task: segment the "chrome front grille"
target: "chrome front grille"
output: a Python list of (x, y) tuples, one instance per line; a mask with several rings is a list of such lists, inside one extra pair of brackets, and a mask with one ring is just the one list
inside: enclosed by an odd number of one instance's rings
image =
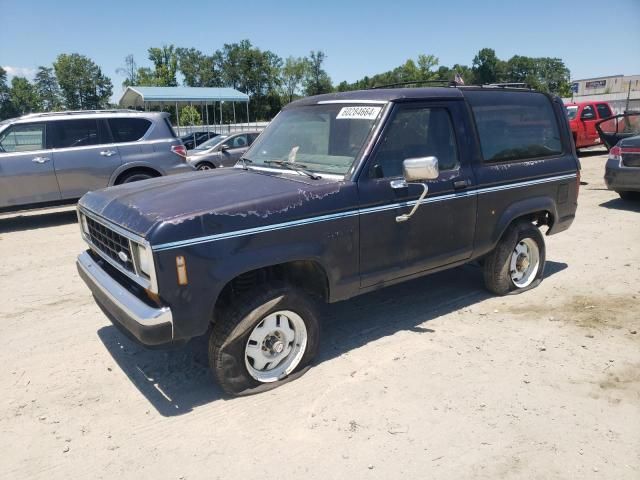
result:
[(117, 233), (111, 229), (97, 222), (89, 217), (85, 217), (89, 232), (89, 240), (93, 246), (123, 268), (131, 273), (135, 273), (135, 269), (131, 249), (131, 244), (129, 239)]

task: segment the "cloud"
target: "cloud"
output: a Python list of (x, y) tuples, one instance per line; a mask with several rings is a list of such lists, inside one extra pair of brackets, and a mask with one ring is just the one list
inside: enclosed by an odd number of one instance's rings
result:
[(24, 67), (8, 66), (1, 66), (7, 72), (7, 76), (9, 80), (13, 77), (20, 76), (25, 77), (29, 79), (33, 79), (38, 69), (28, 67)]

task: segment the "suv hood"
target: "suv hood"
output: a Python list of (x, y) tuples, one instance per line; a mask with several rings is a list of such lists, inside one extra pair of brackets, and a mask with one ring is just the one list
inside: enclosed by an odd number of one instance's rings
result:
[[(290, 172), (276, 173), (230, 168), (175, 175), (122, 185), (88, 193), (81, 198), (79, 206), (131, 232), (146, 238), (153, 244), (158, 244), (274, 224), (321, 214), (334, 213), (341, 207), (357, 205), (357, 199), (354, 185), (350, 182), (323, 179), (315, 180)], [(344, 195), (353, 195), (349, 200)]]

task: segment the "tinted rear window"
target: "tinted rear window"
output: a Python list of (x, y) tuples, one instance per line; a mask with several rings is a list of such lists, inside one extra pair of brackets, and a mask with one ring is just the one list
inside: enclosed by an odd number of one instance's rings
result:
[(164, 121), (168, 128), (171, 134), (174, 138), (177, 138), (176, 132), (174, 130), (169, 120), (170, 119), (166, 117), (165, 116)]
[(145, 119), (137, 118), (110, 118), (108, 122), (115, 142), (131, 142), (136, 141), (142, 138), (148, 130), (151, 124), (151, 122)]
[(51, 122), (53, 133), (54, 131), (52, 143), (53, 148), (60, 148), (81, 147), (85, 146), (96, 145), (100, 143), (98, 124), (96, 120), (92, 119), (79, 119), (77, 120), (63, 120)]
[(610, 109), (608, 105), (606, 104), (599, 104), (598, 103), (597, 108), (600, 118), (604, 119), (610, 117), (612, 114)]
[(488, 162), (499, 162), (544, 157), (561, 154), (562, 147), (557, 120), (551, 103), (548, 97), (542, 94), (518, 92), (483, 92), (467, 91), (465, 95), (471, 106), (475, 118), (484, 160)]

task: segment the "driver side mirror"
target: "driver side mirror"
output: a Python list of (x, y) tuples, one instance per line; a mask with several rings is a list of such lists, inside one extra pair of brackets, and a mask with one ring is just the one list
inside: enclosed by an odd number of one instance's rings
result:
[(411, 218), (418, 208), (428, 192), (428, 186), (422, 181), (437, 179), (439, 176), (438, 158), (434, 156), (428, 157), (412, 158), (404, 160), (403, 165), (403, 180), (396, 180), (391, 182), (391, 188), (406, 188), (408, 183), (418, 183), (423, 187), (423, 191), (419, 198), (409, 213), (400, 215), (395, 218), (397, 223), (405, 222)]
[(430, 156), (428, 157), (412, 158), (404, 160), (403, 165), (403, 175), (406, 182), (419, 182), (425, 180), (430, 180), (437, 179), (439, 175), (438, 159), (434, 156)]
[(581, 120), (589, 120), (595, 118), (595, 116), (593, 112), (583, 112), (581, 116)]
[(230, 149), (230, 146), (228, 144), (224, 144), (220, 146), (220, 151), (224, 152)]

